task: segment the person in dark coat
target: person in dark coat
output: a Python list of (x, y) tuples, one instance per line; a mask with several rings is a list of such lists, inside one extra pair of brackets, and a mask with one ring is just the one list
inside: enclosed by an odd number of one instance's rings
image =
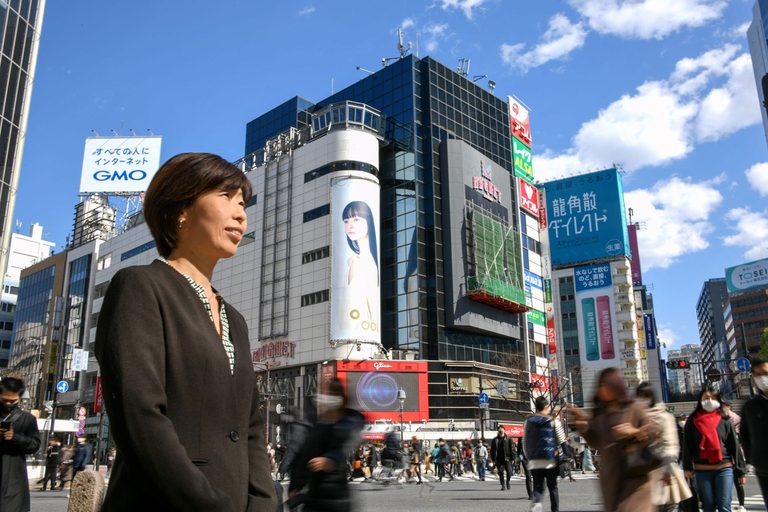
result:
[(29, 484), (27, 475), (26, 456), (36, 453), (40, 449), (41, 442), (36, 419), (32, 414), (22, 410), (19, 406), (20, 399), (25, 389), (24, 383), (20, 378), (6, 377), (0, 381), (0, 420), (2, 424), (0, 431), (0, 512), (26, 512), (30, 510), (30, 501)]
[(765, 506), (768, 510), (768, 436), (765, 435), (768, 422), (768, 358), (754, 356), (751, 361), (752, 369), (752, 378), (758, 390), (758, 394), (742, 407), (740, 434), (746, 462), (754, 466), (758, 482), (762, 493)]
[(525, 479), (526, 489), (529, 501), (534, 499), (533, 488), (533, 482), (532, 475), (529, 468), (528, 464), (528, 460), (525, 456), (523, 446), (523, 440), (522, 436), (518, 438), (517, 447), (517, 451), (520, 462), (521, 471)]
[(364, 424), (364, 417), (358, 412), (347, 408), (343, 384), (336, 378), (329, 383), (327, 394), (319, 395), (317, 399), (319, 414), (314, 427), (310, 432), (302, 450), (302, 456), (299, 460), (306, 461), (306, 471), (292, 471), (291, 488), (294, 491), (308, 486), (308, 491), (303, 500), (305, 512), (318, 512), (322, 511), (347, 512), (353, 508), (346, 476), (346, 463), (347, 455), (354, 450), (360, 440), (360, 432)]
[(88, 468), (87, 465), (90, 460), (90, 449), (87, 443), (87, 439), (84, 437), (78, 437), (73, 459), (72, 466), (72, 480), (73, 484), (78, 473)]
[[(497, 470), (501, 486), (501, 490), (509, 490), (510, 486), (511, 472), (512, 472), (511, 463), (516, 456), (516, 448), (510, 437), (506, 436), (505, 427), (499, 427), (497, 437), (492, 440), (490, 446), (490, 456)], [(503, 474), (506, 472), (506, 480)]]
[(253, 193), (249, 179), (240, 169), (218, 156), (204, 153), (188, 153), (174, 156), (157, 171), (146, 193), (143, 214), (161, 257), (149, 265), (124, 268), (112, 277), (99, 316), (94, 350), (101, 369), (104, 400), (118, 453), (103, 506), (102, 512), (149, 510), (222, 512), (271, 511), (278, 505), (267, 456), (257, 379), (252, 366), (249, 330), (244, 319), (212, 286), (211, 280), (217, 261), (234, 255), (247, 227), (245, 208)]
[(41, 491), (45, 491), (49, 480), (51, 483), (51, 490), (56, 489), (56, 479), (58, 468), (62, 460), (62, 455), (61, 444), (57, 438), (51, 438), (47, 450), (46, 448), (45, 471)]

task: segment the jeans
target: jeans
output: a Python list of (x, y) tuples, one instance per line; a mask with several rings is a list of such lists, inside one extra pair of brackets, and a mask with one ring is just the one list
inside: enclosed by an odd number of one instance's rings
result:
[[(499, 460), (501, 461), (495, 461), (495, 464), (501, 485), (509, 488), (509, 484), (511, 477), (511, 465), (509, 461)], [(504, 473), (506, 469), (506, 481), (504, 478)]]
[(486, 462), (487, 461), (483, 460), (482, 461), (478, 460), (477, 462), (476, 460), (476, 464), (478, 475), (479, 479), (485, 479), (486, 473)]
[(547, 469), (536, 469), (530, 470), (533, 477), (534, 503), (541, 503), (543, 498), (543, 490), (545, 479), (549, 492), (552, 512), (559, 512), (559, 494), (557, 486), (558, 467)]
[(733, 467), (726, 467), (716, 470), (694, 470), (703, 512), (731, 512), (732, 491), (733, 483)]

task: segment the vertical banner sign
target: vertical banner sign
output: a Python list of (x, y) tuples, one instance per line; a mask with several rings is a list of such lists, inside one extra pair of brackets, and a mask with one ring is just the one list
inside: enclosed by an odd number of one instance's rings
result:
[(529, 147), (515, 137), (512, 137), (513, 161), (514, 172), (516, 177), (523, 179), (530, 183), (533, 183), (532, 158), (532, 153)]
[(643, 319), (646, 342), (646, 348), (650, 350), (656, 349), (657, 347), (655, 328), (653, 315), (649, 314), (644, 314)]
[(331, 179), (332, 219), (331, 328), (331, 340), (364, 341), (380, 343), (380, 260), (379, 256), (380, 188), (376, 178), (345, 176)]
[(512, 96), (508, 96), (510, 119), (511, 134), (529, 148), (531, 148), (531, 137), (529, 113), (528, 109), (524, 107), (521, 103)]
[(576, 298), (577, 320), (579, 332), (581, 360), (584, 367), (597, 369), (615, 366), (619, 366), (619, 353), (617, 349), (618, 334), (614, 317), (615, 305), (613, 297), (613, 289), (610, 264), (577, 267), (574, 269)]
[(95, 414), (101, 412), (103, 405), (103, 397), (101, 383), (101, 377), (97, 376), (96, 384), (94, 405), (93, 410)]
[(627, 227), (628, 231), (629, 243), (631, 255), (631, 268), (633, 284), (637, 285), (642, 284), (642, 274), (641, 265), (637, 235), (637, 225), (632, 224)]
[(531, 184), (527, 181), (519, 177), (520, 203), (520, 207), (538, 218), (539, 213), (538, 192), (535, 186)]

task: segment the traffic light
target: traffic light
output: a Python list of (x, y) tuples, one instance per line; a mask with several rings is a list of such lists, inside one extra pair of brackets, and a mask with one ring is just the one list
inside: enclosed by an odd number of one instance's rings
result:
[(672, 370), (685, 369), (689, 369), (690, 363), (688, 359), (680, 359), (678, 360), (671, 360), (666, 363), (667, 368)]

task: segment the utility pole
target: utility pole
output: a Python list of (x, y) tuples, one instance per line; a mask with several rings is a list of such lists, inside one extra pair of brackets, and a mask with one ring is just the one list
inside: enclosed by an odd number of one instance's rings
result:
[[(482, 405), (478, 401), (478, 407), (480, 416), (481, 438), (482, 443), (485, 444), (484, 431), (485, 433), (485, 414)], [(479, 380), (479, 389), (481, 396), (484, 391), (483, 384), (483, 375), (481, 372)]]

